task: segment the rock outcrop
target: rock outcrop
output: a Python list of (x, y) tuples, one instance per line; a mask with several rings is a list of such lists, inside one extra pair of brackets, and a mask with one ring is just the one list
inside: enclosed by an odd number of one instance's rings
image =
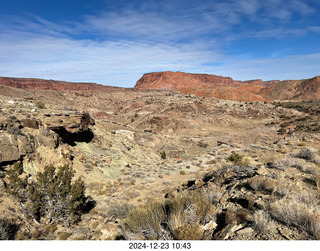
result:
[(231, 79), (233, 78), (206, 74), (192, 74), (180, 72), (158, 72), (145, 74), (138, 80), (135, 86), (136, 89), (164, 89), (175, 90), (187, 94), (194, 94), (198, 96), (213, 97), (223, 99), (242, 101), (261, 101), (284, 100), (315, 100), (320, 98), (320, 77), (316, 77), (311, 79), (301, 80), (289, 80), (281, 81), (277, 80), (267, 81), (262, 81), (261, 79), (244, 81), (238, 81)]
[(93, 139), (93, 134), (90, 129), (90, 126), (94, 125), (94, 121), (88, 113), (73, 111), (63, 111), (60, 113), (55, 113), (45, 110), (36, 112), (38, 113), (36, 118), (30, 118), (30, 114), (24, 114), (20, 111), (13, 115), (6, 117), (6, 108), (0, 111), (0, 167), (22, 159), (26, 156), (35, 152), (38, 147), (45, 147), (49, 149), (54, 149), (59, 145), (59, 141), (67, 144), (74, 145), (76, 141), (89, 141)]
[(192, 74), (181, 72), (160, 72), (156, 73), (143, 74), (143, 77), (138, 80), (135, 86), (136, 89), (166, 89), (175, 90), (187, 94), (194, 94), (198, 96), (213, 97), (224, 99), (244, 101), (263, 101), (267, 99), (259, 95), (259, 91), (264, 87), (264, 82), (261, 80), (237, 81), (232, 79), (233, 78), (206, 74)]

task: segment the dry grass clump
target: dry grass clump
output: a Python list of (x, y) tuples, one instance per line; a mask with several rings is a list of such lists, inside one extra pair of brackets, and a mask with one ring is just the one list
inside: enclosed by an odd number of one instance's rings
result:
[(215, 159), (211, 159), (213, 160), (210, 160), (206, 163), (209, 164), (216, 164), (217, 162), (217, 160)]
[(273, 160), (272, 162), (267, 163), (267, 166), (270, 168), (272, 168), (284, 171), (289, 168), (292, 167), (296, 168), (300, 170), (302, 170), (304, 164), (302, 160), (300, 160), (290, 157), (285, 157), (287, 158)]
[(256, 211), (253, 216), (253, 226), (256, 231), (261, 234), (269, 232), (272, 228), (271, 220), (270, 215), (266, 212), (262, 210), (258, 210), (260, 211)]
[(182, 226), (176, 229), (174, 232), (175, 237), (179, 240), (201, 240), (203, 237), (204, 230), (203, 229), (199, 223), (193, 223), (195, 224), (190, 224)]
[(270, 168), (272, 168), (284, 171), (288, 169), (289, 168), (295, 168), (305, 173), (312, 174), (314, 174), (315, 173), (317, 168), (316, 167), (313, 162), (308, 162), (308, 161), (302, 158), (294, 158), (290, 156), (287, 156), (287, 157), (280, 159), (276, 159), (271, 161), (267, 163), (267, 167)]
[(127, 217), (123, 226), (126, 234), (130, 238), (132, 235), (135, 238), (139, 236), (146, 239), (151, 240), (158, 240), (163, 239), (164, 235), (162, 229), (161, 223), (165, 220), (166, 217), (163, 205), (158, 203), (154, 203), (145, 208), (135, 208), (130, 211)]
[(313, 163), (318, 164), (320, 163), (320, 160), (318, 155), (318, 151), (314, 149), (303, 147), (298, 153), (294, 154), (294, 157), (300, 158)]
[(301, 193), (297, 194), (288, 195), (281, 199), (275, 202), (270, 205), (270, 213), (273, 218), (278, 221), (289, 226), (295, 227), (301, 231), (308, 233), (312, 238), (320, 239), (320, 210), (319, 195), (301, 191)]
[(107, 212), (108, 217), (114, 219), (122, 219), (126, 218), (131, 209), (135, 208), (131, 205), (127, 204), (116, 204), (111, 206), (110, 206)]
[(202, 239), (204, 231), (201, 226), (215, 219), (216, 212), (212, 202), (211, 196), (203, 191), (197, 190), (195, 191), (189, 191), (173, 199), (166, 200), (162, 203), (154, 203), (142, 208), (135, 208), (130, 211), (122, 226), (124, 233), (128, 239), (144, 239), (153, 240), (176, 239)]
[(272, 178), (264, 176), (255, 176), (249, 180), (249, 183), (250, 187), (256, 191), (262, 191), (271, 194), (276, 191), (279, 190), (279, 182), (276, 180)]

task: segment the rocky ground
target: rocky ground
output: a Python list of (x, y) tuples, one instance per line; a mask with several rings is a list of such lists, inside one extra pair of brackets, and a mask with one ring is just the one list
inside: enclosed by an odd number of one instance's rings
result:
[[(190, 190), (205, 189), (212, 195), (212, 202), (215, 208), (214, 217), (202, 227), (211, 231), (210, 239), (319, 239), (318, 196), (319, 178), (319, 134), (293, 130), (292, 125), (282, 126), (284, 116), (298, 119), (308, 116), (306, 112), (262, 102), (244, 102), (223, 100), (186, 95), (172, 91), (113, 90), (87, 91), (53, 91), (23, 90), (1, 86), (0, 103), (0, 188), (0, 209), (2, 218), (11, 220), (17, 226), (14, 239), (113, 239), (123, 234), (121, 228), (130, 208), (144, 206), (153, 202), (176, 197)], [(5, 170), (16, 161), (22, 161), (25, 175), (32, 177), (49, 164), (58, 165), (71, 164), (76, 171), (76, 177), (82, 177), (87, 187), (86, 192), (96, 201), (96, 205), (88, 214), (84, 214), (80, 222), (69, 227), (34, 222), (23, 215), (19, 203), (5, 191), (7, 179)], [(291, 218), (297, 219), (297, 215), (283, 215), (289, 209), (306, 212), (297, 224)], [(229, 158), (234, 152), (242, 156), (241, 162), (236, 163)], [(305, 148), (309, 151), (306, 157), (302, 154)], [(304, 222), (317, 222), (312, 225)]]

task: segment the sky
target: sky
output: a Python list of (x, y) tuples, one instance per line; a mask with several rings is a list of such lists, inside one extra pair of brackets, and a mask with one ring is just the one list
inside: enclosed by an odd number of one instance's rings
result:
[(314, 0), (176, 0), (21, 0), (0, 0), (0, 76), (15, 77), (28, 77), (61, 80), (76, 82), (93, 82), (101, 84), (125, 87), (133, 87), (138, 79), (145, 73), (164, 71), (180, 71), (192, 73), (205, 73), (232, 77), (236, 80), (260, 79), (267, 80), (303, 79), (320, 75), (320, 0)]

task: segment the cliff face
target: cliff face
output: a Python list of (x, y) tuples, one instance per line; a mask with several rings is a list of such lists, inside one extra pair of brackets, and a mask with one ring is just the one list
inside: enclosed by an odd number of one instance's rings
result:
[(224, 99), (247, 101), (261, 101), (268, 100), (268, 98), (263, 97), (258, 94), (260, 90), (264, 87), (264, 83), (262, 80), (236, 81), (229, 77), (218, 76), (206, 74), (192, 74), (180, 72), (160, 72), (158, 73), (154, 73), (144, 74), (142, 78), (138, 80), (135, 86), (136, 89), (172, 89), (188, 94), (194, 94), (198, 96), (213, 97)]
[(231, 79), (233, 78), (206, 74), (192, 74), (180, 72), (159, 72), (145, 74), (137, 82), (135, 86), (136, 89), (172, 89), (187, 94), (193, 94), (198, 96), (213, 97), (221, 99), (244, 101), (261, 101), (282, 100), (286, 99), (293, 100), (311, 100), (320, 99), (320, 77), (316, 77), (311, 79), (301, 80), (287, 80), (283, 81), (275, 80), (265, 82), (260, 79), (244, 81), (238, 81)]
[(186, 88), (193, 89), (210, 87), (217, 86), (235, 86), (241, 83), (236, 81), (229, 77), (225, 77), (213, 75), (205, 74), (193, 74), (181, 72), (171, 72), (167, 71), (165, 72), (161, 72), (144, 74), (142, 78), (137, 81), (135, 88), (140, 89), (173, 89)]
[(0, 77), (0, 85), (4, 86), (8, 86), (16, 88), (24, 89), (43, 90), (96, 90), (108, 88), (117, 88), (115, 87), (105, 86), (93, 83), (78, 83), (61, 81), (49, 80), (40, 79), (26, 78), (16, 78)]

